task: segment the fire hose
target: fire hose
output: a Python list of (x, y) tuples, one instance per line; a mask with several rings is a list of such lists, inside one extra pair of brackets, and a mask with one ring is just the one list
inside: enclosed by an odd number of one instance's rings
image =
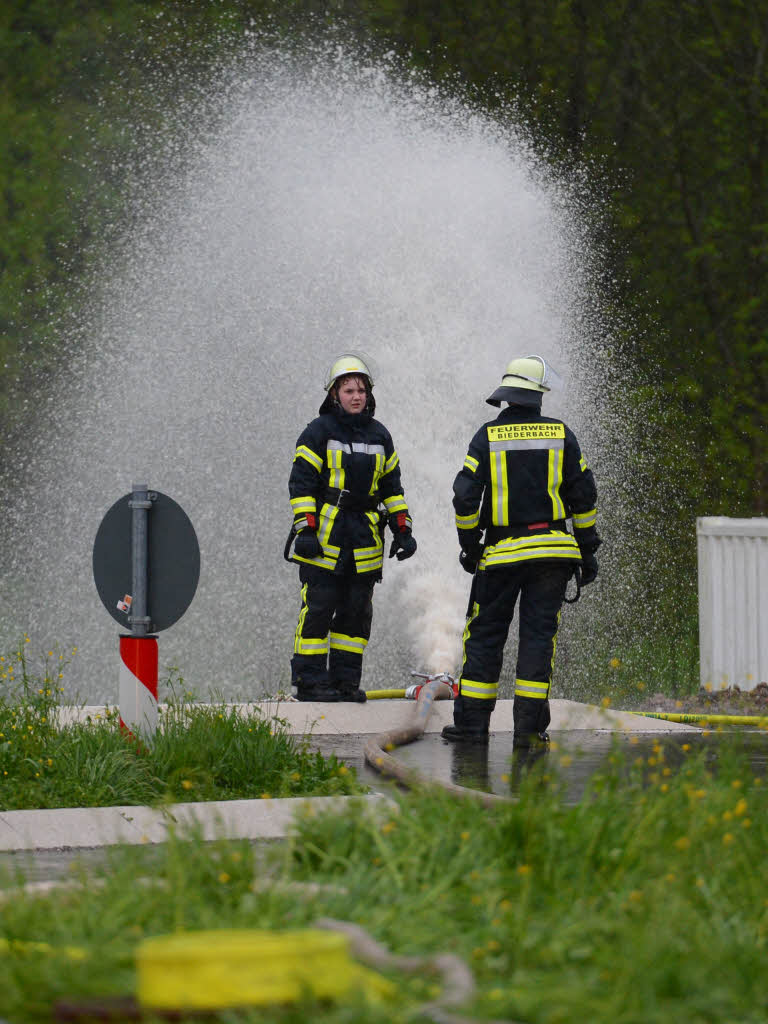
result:
[(496, 806), (502, 803), (509, 803), (510, 799), (495, 794), (474, 790), (449, 782), (426, 777), (418, 771), (403, 764), (387, 752), (422, 738), (435, 699), (454, 696), (451, 676), (442, 675), (428, 678), (427, 682), (419, 687), (414, 718), (410, 725), (394, 729), (371, 738), (364, 746), (364, 756), (367, 763), (382, 775), (389, 777), (409, 788), (437, 786), (457, 796), (472, 798), (485, 806)]

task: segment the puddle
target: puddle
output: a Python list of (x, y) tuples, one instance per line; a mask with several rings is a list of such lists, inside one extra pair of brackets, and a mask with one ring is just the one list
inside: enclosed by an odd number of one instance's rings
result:
[[(564, 799), (568, 804), (580, 801), (591, 776), (602, 768), (616, 738), (629, 758), (649, 758), (658, 742), (665, 750), (665, 764), (674, 771), (686, 760), (683, 744), (689, 744), (692, 751), (704, 749), (715, 763), (719, 745), (732, 734), (724, 733), (614, 734), (608, 732), (558, 731), (550, 750), (543, 755), (556, 770), (564, 785)], [(511, 770), (512, 738), (508, 733), (492, 733), (488, 747), (463, 746), (444, 741), (439, 735), (430, 733), (411, 744), (397, 748), (390, 754), (404, 764), (430, 777), (462, 786), (502, 795), (514, 794), (520, 774)], [(363, 750), (368, 736), (314, 736), (311, 747), (327, 754), (332, 752), (356, 769), (361, 780), (377, 791), (392, 785), (364, 762)], [(739, 732), (753, 772), (764, 776), (768, 768), (768, 739), (764, 731)]]

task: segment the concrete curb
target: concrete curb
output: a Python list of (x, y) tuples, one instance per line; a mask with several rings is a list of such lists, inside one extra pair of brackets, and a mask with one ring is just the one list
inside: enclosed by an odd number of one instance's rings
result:
[[(403, 699), (375, 699), (364, 704), (348, 703), (302, 703), (298, 701), (274, 698), (248, 703), (227, 705), (240, 709), (245, 713), (260, 710), (264, 715), (280, 720), (288, 731), (294, 734), (331, 736), (336, 735), (373, 735), (407, 726), (412, 720), (416, 703)], [(550, 732), (582, 730), (612, 732), (666, 733), (684, 731), (699, 731), (693, 726), (645, 717), (628, 712), (593, 706), (566, 699), (554, 699), (550, 701), (551, 719)], [(61, 724), (104, 718), (107, 711), (106, 706), (62, 707), (60, 717)], [(453, 706), (451, 700), (436, 700), (425, 729), (426, 734), (440, 732), (443, 726), (452, 722)], [(498, 700), (491, 721), (491, 732), (511, 733), (513, 729), (513, 700)]]

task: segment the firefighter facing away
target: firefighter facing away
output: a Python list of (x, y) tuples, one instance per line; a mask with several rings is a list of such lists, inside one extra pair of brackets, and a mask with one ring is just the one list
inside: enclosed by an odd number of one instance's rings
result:
[(371, 633), (373, 587), (382, 577), (385, 527), (388, 521), (393, 536), (388, 557), (409, 558), (417, 551), (411, 519), (401, 483), (399, 458), (388, 429), (374, 417), (373, 376), (366, 362), (355, 353), (346, 353), (334, 361), (325, 379), (326, 396), (316, 417), (299, 436), (288, 486), (296, 536), (292, 560), (299, 564), (301, 603), (291, 664), (293, 686), (299, 701), (366, 701), (366, 694), (360, 687), (363, 655)]
[[(597, 487), (574, 434), (561, 420), (541, 416), (542, 395), (560, 380), (554, 370), (537, 354), (513, 360), (507, 367), (500, 385), (486, 401), (496, 407), (509, 403), (494, 420), (484, 423), (471, 440), (464, 464), (454, 481), (454, 507), (463, 567), (474, 576), (463, 640), (463, 657), (458, 696), (454, 703), (454, 724), (444, 727), (442, 735), (450, 741), (487, 743), (491, 715), (496, 703), (505, 643), (519, 599), (519, 638), (513, 701), (513, 747), (526, 749), (546, 742), (550, 714), (548, 702), (561, 609), (569, 580), (576, 571), (582, 586), (595, 581), (598, 567), (595, 554), (601, 542), (596, 529)], [(566, 528), (570, 517), (574, 533)]]

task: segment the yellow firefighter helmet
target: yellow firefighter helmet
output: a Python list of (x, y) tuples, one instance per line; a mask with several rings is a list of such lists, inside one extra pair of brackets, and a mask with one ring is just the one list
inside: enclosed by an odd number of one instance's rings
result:
[(374, 383), (373, 376), (366, 361), (356, 353), (344, 353), (333, 362), (326, 376), (325, 390), (329, 391), (339, 377), (355, 374), (359, 374), (367, 378), (371, 389)]
[(490, 405), (500, 406), (501, 402), (505, 401), (526, 405), (540, 405), (541, 395), (561, 385), (561, 379), (552, 366), (540, 356), (534, 354), (512, 360), (505, 369), (501, 384), (486, 401)]

